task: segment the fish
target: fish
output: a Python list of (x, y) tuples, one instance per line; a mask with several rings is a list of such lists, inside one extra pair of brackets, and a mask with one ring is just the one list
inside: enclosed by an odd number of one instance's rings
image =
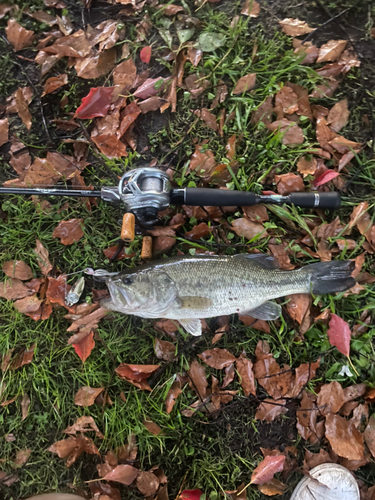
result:
[(202, 334), (201, 319), (233, 314), (237, 313), (264, 320), (274, 320), (281, 316), (282, 308), (273, 299), (292, 294), (307, 293), (318, 295), (344, 291), (355, 285), (355, 279), (350, 276), (356, 264), (352, 261), (335, 261), (314, 263), (293, 271), (281, 270), (276, 260), (267, 254), (239, 254), (230, 256), (208, 255), (180, 256), (163, 259), (121, 272), (105, 279), (111, 298), (101, 300), (101, 307), (115, 311), (144, 318), (164, 318), (178, 321), (186, 331), (193, 335), (198, 336)]

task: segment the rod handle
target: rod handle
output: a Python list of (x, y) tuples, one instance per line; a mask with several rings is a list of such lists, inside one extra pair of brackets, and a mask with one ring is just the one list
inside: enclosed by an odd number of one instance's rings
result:
[(208, 188), (186, 188), (184, 203), (185, 205), (206, 206), (251, 206), (256, 204), (257, 197), (255, 193), (251, 192)]
[(123, 217), (122, 223), (121, 234), (121, 239), (129, 242), (134, 240), (135, 236), (135, 218), (134, 214), (130, 213), (126, 213)]
[(152, 256), (152, 237), (150, 236), (144, 236), (142, 242), (141, 259), (150, 259)]
[(341, 203), (341, 198), (339, 192), (329, 192), (325, 193), (315, 192), (297, 192), (289, 194), (290, 203), (303, 208), (314, 208), (331, 209), (331, 210), (339, 208)]

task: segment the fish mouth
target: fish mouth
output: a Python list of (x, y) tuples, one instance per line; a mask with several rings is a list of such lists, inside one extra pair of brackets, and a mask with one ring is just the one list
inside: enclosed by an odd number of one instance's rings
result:
[(120, 287), (110, 280), (108, 280), (107, 284), (111, 297), (113, 303), (122, 308), (129, 308), (131, 300), (131, 299), (127, 290), (122, 287)]

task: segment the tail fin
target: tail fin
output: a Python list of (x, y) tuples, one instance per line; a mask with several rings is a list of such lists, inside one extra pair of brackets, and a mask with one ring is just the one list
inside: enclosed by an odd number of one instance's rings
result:
[(311, 292), (317, 295), (344, 291), (355, 285), (356, 281), (351, 275), (355, 267), (355, 261), (331, 261), (329, 262), (325, 262), (315, 263), (305, 267), (304, 270), (311, 273)]

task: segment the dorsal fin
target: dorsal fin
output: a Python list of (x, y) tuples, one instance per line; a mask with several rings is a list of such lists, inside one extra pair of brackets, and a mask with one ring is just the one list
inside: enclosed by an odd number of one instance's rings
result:
[(237, 258), (246, 259), (251, 259), (252, 263), (264, 269), (274, 270), (276, 269), (280, 269), (280, 265), (279, 264), (275, 258), (267, 254), (238, 254), (233, 257)]

